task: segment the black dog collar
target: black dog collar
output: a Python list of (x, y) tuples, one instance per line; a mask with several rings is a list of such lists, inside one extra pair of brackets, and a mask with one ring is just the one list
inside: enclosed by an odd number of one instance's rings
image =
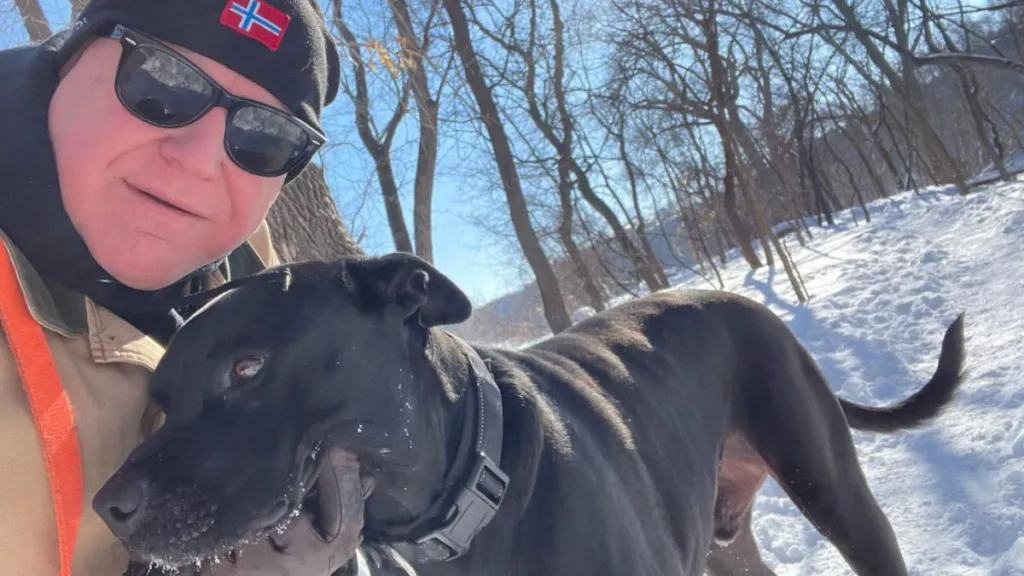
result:
[[(509, 477), (500, 467), (503, 437), (503, 416), (500, 390), (485, 363), (471, 347), (463, 343), (471, 363), (475, 402), (466, 401), (469, 408), (475, 408), (473, 418), (466, 421), (466, 426), (477, 424), (472, 443), (469, 447), (464, 433), (456, 462), (470, 460), (470, 470), (463, 480), (454, 486), (455, 492), (452, 505), (441, 516), (442, 526), (410, 541), (388, 543), (394, 550), (413, 563), (422, 563), (454, 560), (468, 552), (472, 539), (494, 518), (507, 491)], [(464, 454), (471, 449), (472, 454)]]

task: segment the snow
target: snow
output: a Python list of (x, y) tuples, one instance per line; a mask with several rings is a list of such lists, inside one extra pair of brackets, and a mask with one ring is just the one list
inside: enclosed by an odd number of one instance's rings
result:
[[(968, 378), (952, 408), (930, 426), (918, 431), (886, 435), (854, 432), (859, 456), (872, 490), (894, 527), (911, 574), (925, 576), (959, 575), (1024, 576), (1024, 352), (1024, 299), (1024, 259), (1020, 254), (1024, 231), (1024, 183), (1013, 182), (981, 187), (966, 198), (945, 187), (909, 192), (870, 204), (872, 223), (866, 224), (858, 208), (855, 224), (848, 211), (837, 217), (836, 228), (811, 228), (815, 238), (803, 249), (792, 234), (786, 240), (812, 298), (808, 305), (799, 306), (783, 270), (750, 270), (737, 258), (722, 273), (728, 290), (758, 299), (780, 315), (814, 356), (837, 393), (860, 404), (883, 405), (905, 399), (927, 381), (935, 367), (943, 333), (959, 312), (966, 312)], [(756, 500), (754, 528), (765, 562), (780, 576), (853, 574), (834, 547), (813, 528), (771, 479)], [(675, 278), (676, 288), (709, 287), (705, 281), (686, 273)]]

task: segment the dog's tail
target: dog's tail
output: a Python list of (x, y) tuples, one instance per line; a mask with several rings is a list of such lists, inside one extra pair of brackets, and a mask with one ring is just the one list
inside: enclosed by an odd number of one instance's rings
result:
[(926, 385), (907, 399), (897, 404), (881, 408), (863, 406), (841, 399), (839, 401), (850, 426), (855, 429), (874, 432), (886, 433), (915, 428), (928, 422), (938, 416), (949, 405), (965, 376), (963, 366), (965, 357), (964, 342), (964, 317), (962, 313), (947, 330), (943, 340), (937, 369)]

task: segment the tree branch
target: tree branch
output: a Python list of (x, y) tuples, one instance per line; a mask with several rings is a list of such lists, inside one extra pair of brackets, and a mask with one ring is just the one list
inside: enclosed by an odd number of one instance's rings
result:
[(954, 66), (960, 64), (967, 64), (989, 66), (1007, 69), (1024, 74), (1024, 63), (1000, 57), (979, 54), (946, 52), (944, 53), (937, 53), (914, 57), (914, 61), (917, 66), (942, 65)]

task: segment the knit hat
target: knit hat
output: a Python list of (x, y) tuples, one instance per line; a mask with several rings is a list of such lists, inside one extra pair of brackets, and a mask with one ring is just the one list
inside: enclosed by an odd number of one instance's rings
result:
[(92, 0), (72, 26), (69, 36), (59, 51), (60, 65), (68, 61), (88, 39), (109, 32), (116, 23), (145, 33), (163, 41), (179, 45), (217, 61), (261, 86), (285, 104), (295, 116), (322, 131), (320, 120), (322, 110), (335, 99), (339, 88), (340, 64), (338, 53), (324, 16), (315, 0)]

